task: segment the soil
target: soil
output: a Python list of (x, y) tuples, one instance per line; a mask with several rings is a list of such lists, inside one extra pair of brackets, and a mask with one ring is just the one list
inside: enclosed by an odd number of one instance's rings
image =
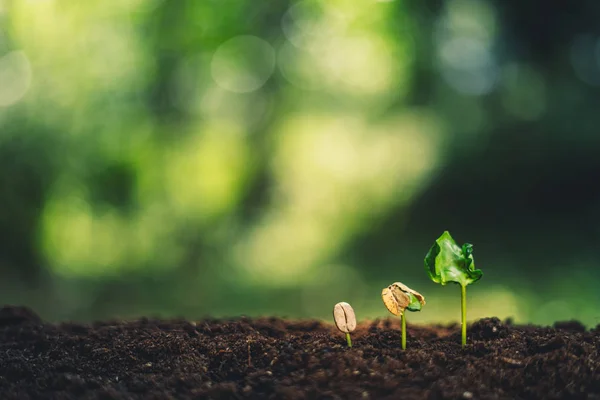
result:
[(464, 349), (460, 347), (459, 325), (430, 326), (408, 325), (408, 349), (401, 351), (398, 318), (362, 322), (352, 336), (354, 348), (347, 348), (344, 335), (328, 324), (317, 321), (297, 321), (275, 318), (189, 321), (185, 320), (150, 320), (100, 322), (87, 325), (70, 323), (47, 324), (27, 308), (5, 307), (0, 312), (0, 399), (48, 398), (53, 399), (269, 399), (600, 399), (600, 329), (587, 330), (578, 322), (557, 323), (554, 327), (520, 326), (494, 318), (482, 319), (469, 326), (468, 344)]

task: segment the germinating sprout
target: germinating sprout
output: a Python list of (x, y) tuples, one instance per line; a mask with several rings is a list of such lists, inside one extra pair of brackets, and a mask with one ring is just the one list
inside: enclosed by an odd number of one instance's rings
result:
[(477, 281), (483, 276), (483, 272), (475, 268), (473, 253), (473, 244), (465, 243), (461, 248), (454, 240), (448, 231), (445, 231), (436, 241), (430, 249), (425, 258), (425, 267), (432, 281), (444, 285), (448, 282), (458, 283), (461, 287), (461, 342), (464, 347), (466, 343), (466, 286)]
[(404, 314), (405, 310), (412, 311), (421, 311), (422, 306), (426, 304), (424, 296), (408, 287), (400, 282), (395, 282), (382, 290), (382, 299), (387, 309), (394, 315), (401, 317), (402, 341), (402, 349), (406, 349), (406, 318)]
[(352, 347), (352, 343), (350, 333), (355, 330), (357, 324), (355, 314), (353, 309), (348, 303), (344, 302), (340, 302), (334, 306), (333, 315), (335, 324), (338, 329), (345, 334), (348, 346), (348, 347)]

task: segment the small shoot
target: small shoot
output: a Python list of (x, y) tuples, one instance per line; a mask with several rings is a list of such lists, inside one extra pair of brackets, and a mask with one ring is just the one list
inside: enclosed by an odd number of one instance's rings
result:
[(466, 287), (471, 284), (477, 281), (483, 276), (483, 272), (475, 268), (473, 253), (473, 244), (465, 243), (461, 248), (454, 240), (448, 231), (445, 231), (435, 242), (425, 257), (425, 267), (432, 281), (444, 285), (448, 282), (453, 282), (461, 285), (461, 341), (463, 348), (466, 344)]
[(416, 312), (421, 310), (422, 306), (426, 304), (424, 296), (408, 287), (400, 282), (396, 282), (382, 290), (382, 299), (386, 308), (394, 315), (401, 317), (402, 350), (406, 350), (406, 318), (404, 314), (405, 310)]
[(355, 314), (353, 309), (348, 303), (344, 302), (340, 302), (334, 306), (333, 315), (335, 324), (338, 329), (345, 334), (348, 347), (352, 348), (352, 343), (350, 333), (355, 330), (357, 325), (356, 320)]

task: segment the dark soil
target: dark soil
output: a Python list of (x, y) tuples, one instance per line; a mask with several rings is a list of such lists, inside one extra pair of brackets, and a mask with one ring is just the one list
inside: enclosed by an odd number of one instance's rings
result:
[(400, 350), (399, 321), (389, 319), (362, 323), (353, 335), (354, 348), (347, 349), (343, 335), (329, 325), (316, 321), (289, 321), (276, 318), (190, 321), (182, 320), (142, 320), (130, 322), (105, 322), (88, 325), (72, 324), (48, 325), (28, 309), (6, 308), (0, 310), (0, 399), (50, 398), (63, 399), (176, 399), (199, 398), (230, 399), (252, 398), (303, 399), (555, 399), (600, 399), (600, 334), (598, 329), (588, 331), (578, 322), (559, 323), (553, 327), (517, 326), (493, 318), (480, 320), (469, 327), (469, 344), (462, 350), (457, 326), (418, 326), (409, 324), (408, 350)]

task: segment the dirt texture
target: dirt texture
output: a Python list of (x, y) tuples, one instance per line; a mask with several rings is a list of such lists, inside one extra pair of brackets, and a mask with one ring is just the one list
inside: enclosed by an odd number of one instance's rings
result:
[(600, 399), (600, 333), (598, 328), (588, 331), (578, 322), (557, 323), (554, 327), (519, 326), (493, 318), (479, 320), (469, 327), (468, 345), (463, 349), (460, 345), (459, 326), (424, 326), (408, 324), (408, 349), (401, 351), (398, 318), (363, 322), (352, 335), (354, 348), (347, 348), (344, 335), (330, 325), (317, 321), (296, 321), (277, 318), (191, 321), (183, 320), (150, 320), (101, 322), (87, 325), (67, 323), (56, 325), (45, 323), (29, 309), (5, 306), (0, 312), (0, 399), (46, 398), (51, 399), (393, 399)]

